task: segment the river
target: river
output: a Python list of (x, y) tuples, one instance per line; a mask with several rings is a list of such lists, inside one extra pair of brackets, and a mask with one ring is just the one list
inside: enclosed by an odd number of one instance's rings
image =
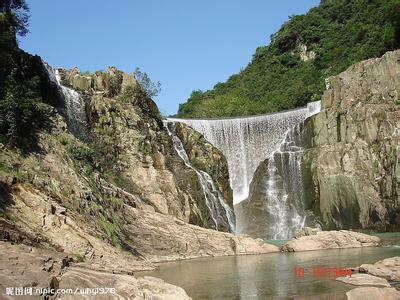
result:
[[(282, 299), (293, 298), (300, 299), (304, 297), (318, 299), (323, 296), (327, 299), (345, 299), (344, 293), (354, 287), (336, 281), (328, 276), (318, 277), (313, 276), (313, 267), (345, 268), (358, 266), (364, 263), (373, 263), (382, 259), (400, 255), (400, 247), (395, 246), (346, 249), (340, 249), (291, 253), (281, 253), (247, 256), (208, 258), (166, 263), (162, 263), (158, 270), (137, 273), (138, 276), (153, 276), (161, 278), (167, 282), (184, 288), (188, 295), (196, 299)], [(294, 268), (304, 268), (304, 276), (295, 276)]]

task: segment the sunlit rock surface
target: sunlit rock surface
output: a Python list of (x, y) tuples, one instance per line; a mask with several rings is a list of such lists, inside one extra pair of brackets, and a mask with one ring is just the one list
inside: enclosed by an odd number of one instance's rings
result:
[(395, 300), (400, 299), (400, 292), (395, 289), (396, 288), (392, 288), (384, 287), (386, 288), (370, 287), (361, 287), (359, 288), (353, 289), (346, 293), (347, 297), (348, 300), (357, 300), (361, 299), (366, 300)]
[(280, 248), (284, 251), (290, 252), (307, 251), (315, 250), (334, 249), (356, 248), (363, 247), (371, 247), (380, 245), (380, 238), (361, 233), (351, 231), (342, 230), (338, 231), (320, 231), (315, 234), (310, 235), (292, 239)]
[(381, 231), (392, 231), (400, 229), (400, 209), (399, 205), (400, 163), (400, 108), (399, 104), (400, 86), (400, 50), (387, 53), (380, 58), (370, 59), (356, 64), (341, 74), (327, 79), (326, 84), (327, 88), (321, 102), (321, 112), (310, 119), (307, 123), (309, 135), (307, 149), (304, 155), (304, 163), (311, 177), (308, 190), (314, 194), (310, 206), (319, 217), (324, 229), (346, 229), (369, 228)]

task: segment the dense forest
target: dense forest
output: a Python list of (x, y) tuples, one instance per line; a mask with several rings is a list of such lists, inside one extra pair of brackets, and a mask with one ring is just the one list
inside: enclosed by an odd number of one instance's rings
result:
[(399, 48), (400, 44), (400, 0), (322, 0), (319, 6), (310, 10), (306, 15), (291, 16), (278, 32), (271, 36), (271, 41), (269, 45), (258, 48), (248, 66), (239, 73), (232, 76), (224, 83), (217, 83), (212, 90), (203, 92), (199, 90), (193, 91), (187, 102), (180, 105), (177, 117), (213, 117), (251, 115), (284, 110), (302, 106), (308, 102), (319, 100), (324, 90), (324, 79), (329, 76), (338, 74), (354, 63), (366, 59), (380, 56), (387, 51)]

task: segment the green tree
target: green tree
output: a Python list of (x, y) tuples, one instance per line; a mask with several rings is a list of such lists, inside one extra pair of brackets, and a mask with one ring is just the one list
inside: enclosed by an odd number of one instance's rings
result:
[(134, 72), (133, 71), (133, 75), (138, 82), (141, 87), (144, 91), (150, 98), (153, 97), (158, 96), (161, 91), (161, 83), (158, 81), (155, 83), (151, 80), (147, 73), (141, 71), (140, 68), (136, 68)]
[(26, 0), (0, 0), (0, 11), (2, 15), (3, 20), (9, 25), (12, 30), (14, 35), (24, 36), (28, 33), (29, 17), (29, 8), (25, 1)]
[(28, 81), (24, 81), (16, 80), (15, 75), (12, 74), (8, 76), (5, 86), (4, 98), (0, 100), (0, 142), (15, 146), (25, 150), (29, 150), (36, 145), (37, 141), (36, 131), (45, 128), (49, 125), (49, 120), (48, 116), (50, 113), (49, 106), (42, 102), (42, 98), (37, 94), (39, 78), (35, 77)]

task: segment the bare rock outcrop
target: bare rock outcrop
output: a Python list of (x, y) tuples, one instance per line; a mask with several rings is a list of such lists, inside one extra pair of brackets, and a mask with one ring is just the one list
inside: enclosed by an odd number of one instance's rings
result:
[[(21, 245), (14, 245), (0, 241), (0, 267), (0, 289), (3, 296), (7, 294), (11, 297), (18, 295), (46, 296), (46, 298), (85, 299), (113, 299), (117, 298), (132, 299), (191, 299), (182, 288), (167, 283), (160, 279), (152, 277), (144, 277), (140, 278), (130, 275), (116, 274), (87, 269), (78, 264), (73, 263), (73, 258), (59, 252)], [(30, 292), (23, 290), (28, 287)], [(22, 289), (22, 294), (18, 291), (17, 289)]]
[(351, 231), (342, 230), (338, 231), (320, 231), (315, 234), (306, 236), (302, 236), (298, 238), (294, 238), (281, 247), (282, 251), (292, 252), (316, 250), (333, 249), (355, 248), (379, 246), (380, 242), (380, 238), (361, 233)]
[(336, 76), (326, 79), (326, 89), (321, 102), (321, 112), (310, 119), (306, 125), (308, 132), (308, 147), (304, 155), (304, 163), (311, 178), (305, 180), (312, 200), (308, 205), (320, 219), (324, 229), (347, 229), (368, 228), (383, 231), (392, 231), (400, 229), (399, 199), (400, 171), (400, 108), (399, 104), (400, 86), (400, 50), (385, 53), (381, 58), (371, 59), (358, 63)]

